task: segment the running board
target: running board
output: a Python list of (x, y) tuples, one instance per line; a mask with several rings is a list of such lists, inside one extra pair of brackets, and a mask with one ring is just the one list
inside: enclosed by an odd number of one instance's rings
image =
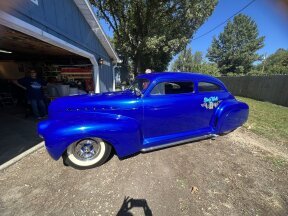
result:
[(201, 137), (196, 137), (192, 138), (179, 141), (169, 143), (156, 146), (145, 148), (141, 149), (141, 152), (146, 152), (153, 151), (155, 150), (169, 147), (174, 146), (185, 143), (195, 141), (201, 140), (213, 137), (217, 137), (219, 135), (215, 134), (208, 134), (210, 135), (199, 136)]

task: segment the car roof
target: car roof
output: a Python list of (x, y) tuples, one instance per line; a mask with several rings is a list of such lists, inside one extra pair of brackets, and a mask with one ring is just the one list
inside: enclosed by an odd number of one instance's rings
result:
[(149, 79), (151, 82), (166, 79), (179, 80), (177, 81), (184, 80), (203, 81), (212, 82), (216, 84), (218, 84), (222, 86), (226, 89), (225, 85), (218, 79), (214, 77), (209, 75), (192, 72), (158, 72), (156, 73), (152, 73), (139, 75), (137, 78)]

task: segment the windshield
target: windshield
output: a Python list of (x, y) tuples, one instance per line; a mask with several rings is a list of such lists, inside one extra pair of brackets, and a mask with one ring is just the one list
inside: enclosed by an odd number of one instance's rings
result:
[(137, 90), (135, 91), (140, 90), (142, 92), (146, 90), (149, 85), (150, 81), (147, 79), (135, 79), (133, 83), (130, 85), (128, 89), (133, 91)]

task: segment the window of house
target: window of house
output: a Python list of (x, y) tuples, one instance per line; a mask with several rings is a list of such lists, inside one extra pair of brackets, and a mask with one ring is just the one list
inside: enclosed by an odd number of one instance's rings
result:
[(194, 86), (193, 82), (161, 82), (163, 83), (158, 83), (153, 89), (150, 94), (153, 95), (162, 95), (177, 94), (190, 93), (194, 92)]
[(198, 91), (201, 92), (205, 92), (220, 91), (224, 89), (220, 88), (222, 87), (218, 85), (213, 83), (205, 82), (199, 82), (198, 85)]

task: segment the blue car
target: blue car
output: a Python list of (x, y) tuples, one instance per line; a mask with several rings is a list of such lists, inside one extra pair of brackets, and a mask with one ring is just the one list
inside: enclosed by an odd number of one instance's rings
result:
[(236, 100), (221, 81), (211, 76), (192, 73), (184, 73), (165, 72), (161, 73), (144, 74), (137, 77), (130, 87), (124, 91), (63, 97), (55, 100), (49, 105), (49, 119), (39, 123), (38, 128), (39, 135), (44, 138), (47, 150), (53, 159), (57, 160), (62, 156), (65, 164), (80, 169), (91, 168), (103, 164), (108, 158), (113, 148), (119, 158), (123, 158), (139, 152), (146, 152), (158, 149), (224, 134), (231, 132), (245, 123), (248, 117), (249, 109), (247, 104)]

